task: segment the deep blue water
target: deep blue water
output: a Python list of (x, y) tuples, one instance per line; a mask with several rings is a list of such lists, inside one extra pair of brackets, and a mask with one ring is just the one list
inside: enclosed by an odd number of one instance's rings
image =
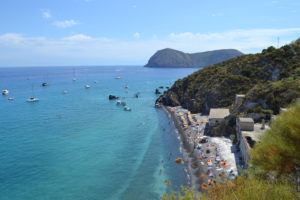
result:
[[(179, 150), (179, 142), (173, 126), (165, 112), (154, 108), (154, 102), (157, 97), (154, 93), (154, 89), (160, 86), (170, 86), (174, 81), (191, 73), (197, 69), (155, 69), (133, 66), (113, 67), (75, 67), (77, 82), (72, 81), (73, 67), (13, 68), (0, 68), (0, 90), (9, 89), (10, 95), (0, 97), (0, 200), (60, 200), (145, 199), (159, 199), (162, 194), (181, 185), (186, 184), (183, 174), (183, 170), (173, 162), (174, 158), (181, 156)], [(126, 112), (113, 101), (108, 100), (109, 93), (119, 96), (132, 108), (132, 112)], [(35, 103), (27, 103), (26, 99), (32, 96), (32, 84), (34, 88), (34, 95), (41, 100)], [(48, 77), (51, 86), (45, 87), (39, 86)], [(132, 98), (135, 92), (140, 92), (140, 99)], [(165, 186), (164, 180), (171, 180), (171, 187)], [(125, 93), (125, 84), (129, 86), (129, 92)], [(14, 96), (14, 101), (6, 100), (10, 96)], [(92, 86), (88, 89), (84, 88), (85, 83)], [(62, 94), (62, 90), (67, 90), (68, 94)], [(118, 75), (122, 79), (114, 79)], [(99, 81), (96, 85), (93, 80)]]

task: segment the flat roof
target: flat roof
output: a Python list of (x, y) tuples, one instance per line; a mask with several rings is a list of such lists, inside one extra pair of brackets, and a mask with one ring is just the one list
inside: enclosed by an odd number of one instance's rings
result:
[(228, 116), (230, 114), (229, 109), (221, 108), (212, 108), (210, 109), (209, 118), (218, 118), (216, 119), (224, 118)]
[(245, 97), (245, 94), (236, 94), (237, 97)]
[(239, 118), (240, 122), (249, 122), (254, 123), (254, 120), (251, 118)]

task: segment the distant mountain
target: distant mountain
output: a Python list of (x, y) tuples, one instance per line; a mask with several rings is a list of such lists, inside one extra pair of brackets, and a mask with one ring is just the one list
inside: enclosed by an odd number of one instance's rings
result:
[(232, 58), (243, 55), (244, 54), (239, 51), (234, 49), (227, 49), (210, 51), (190, 54), (186, 53), (176, 50), (168, 48), (162, 50), (160, 50), (155, 53), (149, 60), (145, 67), (169, 68), (173, 67), (174, 68), (202, 67), (218, 63), (229, 59)]

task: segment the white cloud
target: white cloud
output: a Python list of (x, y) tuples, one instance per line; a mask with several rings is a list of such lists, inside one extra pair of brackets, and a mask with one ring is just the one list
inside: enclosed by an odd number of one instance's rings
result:
[(66, 28), (74, 26), (74, 25), (78, 25), (78, 22), (77, 22), (73, 20), (66, 20), (62, 21), (57, 21), (53, 22), (53, 25), (61, 28)]
[(138, 32), (134, 33), (133, 37), (134, 35), (134, 38), (139, 39), (140, 38), (140, 34), (141, 33)]
[(75, 35), (61, 39), (64, 40), (74, 41), (83, 40), (89, 40), (93, 39), (89, 36), (81, 34), (77, 34), (79, 35)]
[(42, 14), (43, 18), (48, 19), (52, 18), (52, 16), (49, 10), (42, 10)]
[(99, 64), (141, 64), (146, 63), (150, 56), (158, 50), (167, 47), (172, 48), (191, 53), (218, 49), (231, 48), (238, 49), (245, 53), (256, 53), (271, 45), (277, 46), (277, 37), (280, 37), (280, 45), (287, 44), (299, 37), (300, 33), (300, 28), (288, 28), (286, 29), (260, 29), (234, 30), (223, 32), (201, 33), (193, 33), (189, 32), (183, 33), (172, 33), (165, 37), (153, 36), (147, 39), (141, 39), (130, 41), (101, 37), (94, 37), (82, 34), (73, 35), (57, 39), (40, 37), (27, 37), (20, 34), (10, 33), (0, 35), (0, 65), (73, 65), (88, 64), (92, 65)]

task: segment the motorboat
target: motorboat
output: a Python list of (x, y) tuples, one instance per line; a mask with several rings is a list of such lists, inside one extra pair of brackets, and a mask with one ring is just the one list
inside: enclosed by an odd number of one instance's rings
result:
[(125, 85), (125, 88), (129, 88), (129, 86), (127, 85)]
[(46, 82), (45, 82), (40, 85), (43, 87), (50, 85), (50, 83)]
[(28, 98), (27, 101), (28, 102), (35, 102), (39, 101), (39, 99), (35, 97), (33, 96), (35, 96), (34, 93), (34, 88), (32, 84), (32, 97)]
[(75, 76), (73, 79), (72, 77), (72, 81), (76, 81), (76, 80)]
[(9, 99), (10, 101), (15, 99), (12, 97), (8, 97), (8, 101)]
[(124, 101), (120, 101), (119, 99), (116, 103), (117, 105), (121, 105), (126, 106), (126, 102)]
[(117, 77), (114, 78), (116, 79), (121, 79), (121, 77), (119, 76)]
[(127, 106), (124, 106), (124, 111), (131, 111), (131, 108)]
[(9, 94), (9, 90), (5, 89), (6, 90), (2, 90), (2, 95), (5, 95)]
[(90, 88), (90, 85), (86, 84), (85, 87), (86, 89)]
[(31, 97), (27, 99), (27, 102), (35, 102), (39, 101), (39, 99), (34, 97)]
[(67, 90), (63, 90), (62, 93), (63, 94), (67, 94)]

